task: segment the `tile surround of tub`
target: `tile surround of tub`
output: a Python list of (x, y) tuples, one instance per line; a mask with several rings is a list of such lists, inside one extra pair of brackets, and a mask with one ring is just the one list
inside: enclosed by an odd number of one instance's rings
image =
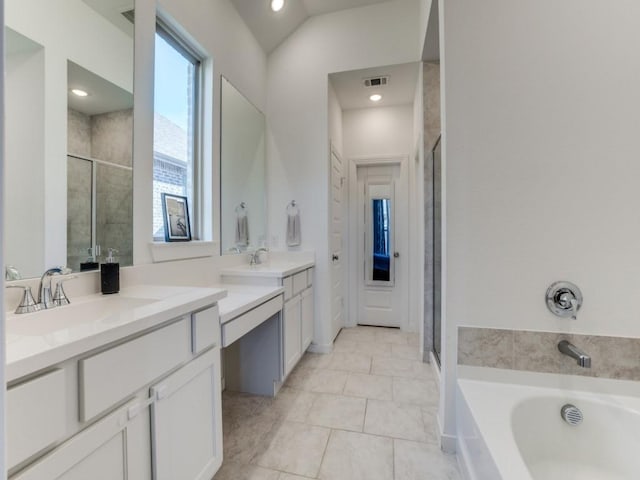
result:
[[(640, 381), (640, 339), (630, 338), (586, 335), (552, 332), (543, 332), (467, 327), (458, 327), (458, 364), (549, 373), (555, 373)], [(591, 369), (580, 368), (574, 360), (558, 352), (557, 345), (562, 340), (568, 340), (591, 357)]]

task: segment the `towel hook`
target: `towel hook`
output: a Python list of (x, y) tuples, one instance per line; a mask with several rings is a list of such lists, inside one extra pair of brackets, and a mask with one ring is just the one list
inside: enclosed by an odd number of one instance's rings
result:
[(289, 212), (297, 210), (297, 204), (296, 200), (292, 200), (287, 206), (286, 208), (287, 212)]

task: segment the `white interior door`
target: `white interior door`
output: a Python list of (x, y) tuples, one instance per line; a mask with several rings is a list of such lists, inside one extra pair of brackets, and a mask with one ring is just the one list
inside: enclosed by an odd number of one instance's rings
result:
[(358, 324), (395, 327), (406, 325), (407, 309), (407, 264), (403, 257), (408, 234), (407, 217), (407, 187), (401, 184), (401, 164), (376, 166), (362, 166), (357, 169), (358, 205), (357, 223), (358, 227), (358, 266)]
[(345, 204), (344, 197), (346, 190), (344, 187), (344, 166), (342, 160), (332, 147), (331, 152), (331, 209), (330, 225), (331, 233), (331, 275), (332, 297), (331, 317), (332, 319), (332, 340), (344, 325), (344, 303), (345, 287), (343, 267), (344, 237), (343, 231), (344, 213)]

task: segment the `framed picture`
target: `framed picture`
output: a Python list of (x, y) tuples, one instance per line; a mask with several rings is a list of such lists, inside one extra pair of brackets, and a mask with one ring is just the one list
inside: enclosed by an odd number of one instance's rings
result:
[(186, 197), (172, 194), (162, 193), (161, 197), (163, 213), (165, 236), (165, 241), (169, 242), (182, 241), (191, 241), (190, 222), (188, 208), (188, 201)]

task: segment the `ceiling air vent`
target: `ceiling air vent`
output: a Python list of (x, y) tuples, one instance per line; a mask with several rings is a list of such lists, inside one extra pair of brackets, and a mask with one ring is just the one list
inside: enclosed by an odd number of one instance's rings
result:
[(378, 87), (385, 86), (388, 84), (389, 80), (389, 76), (379, 76), (377, 77), (365, 78), (363, 82), (365, 87)]

